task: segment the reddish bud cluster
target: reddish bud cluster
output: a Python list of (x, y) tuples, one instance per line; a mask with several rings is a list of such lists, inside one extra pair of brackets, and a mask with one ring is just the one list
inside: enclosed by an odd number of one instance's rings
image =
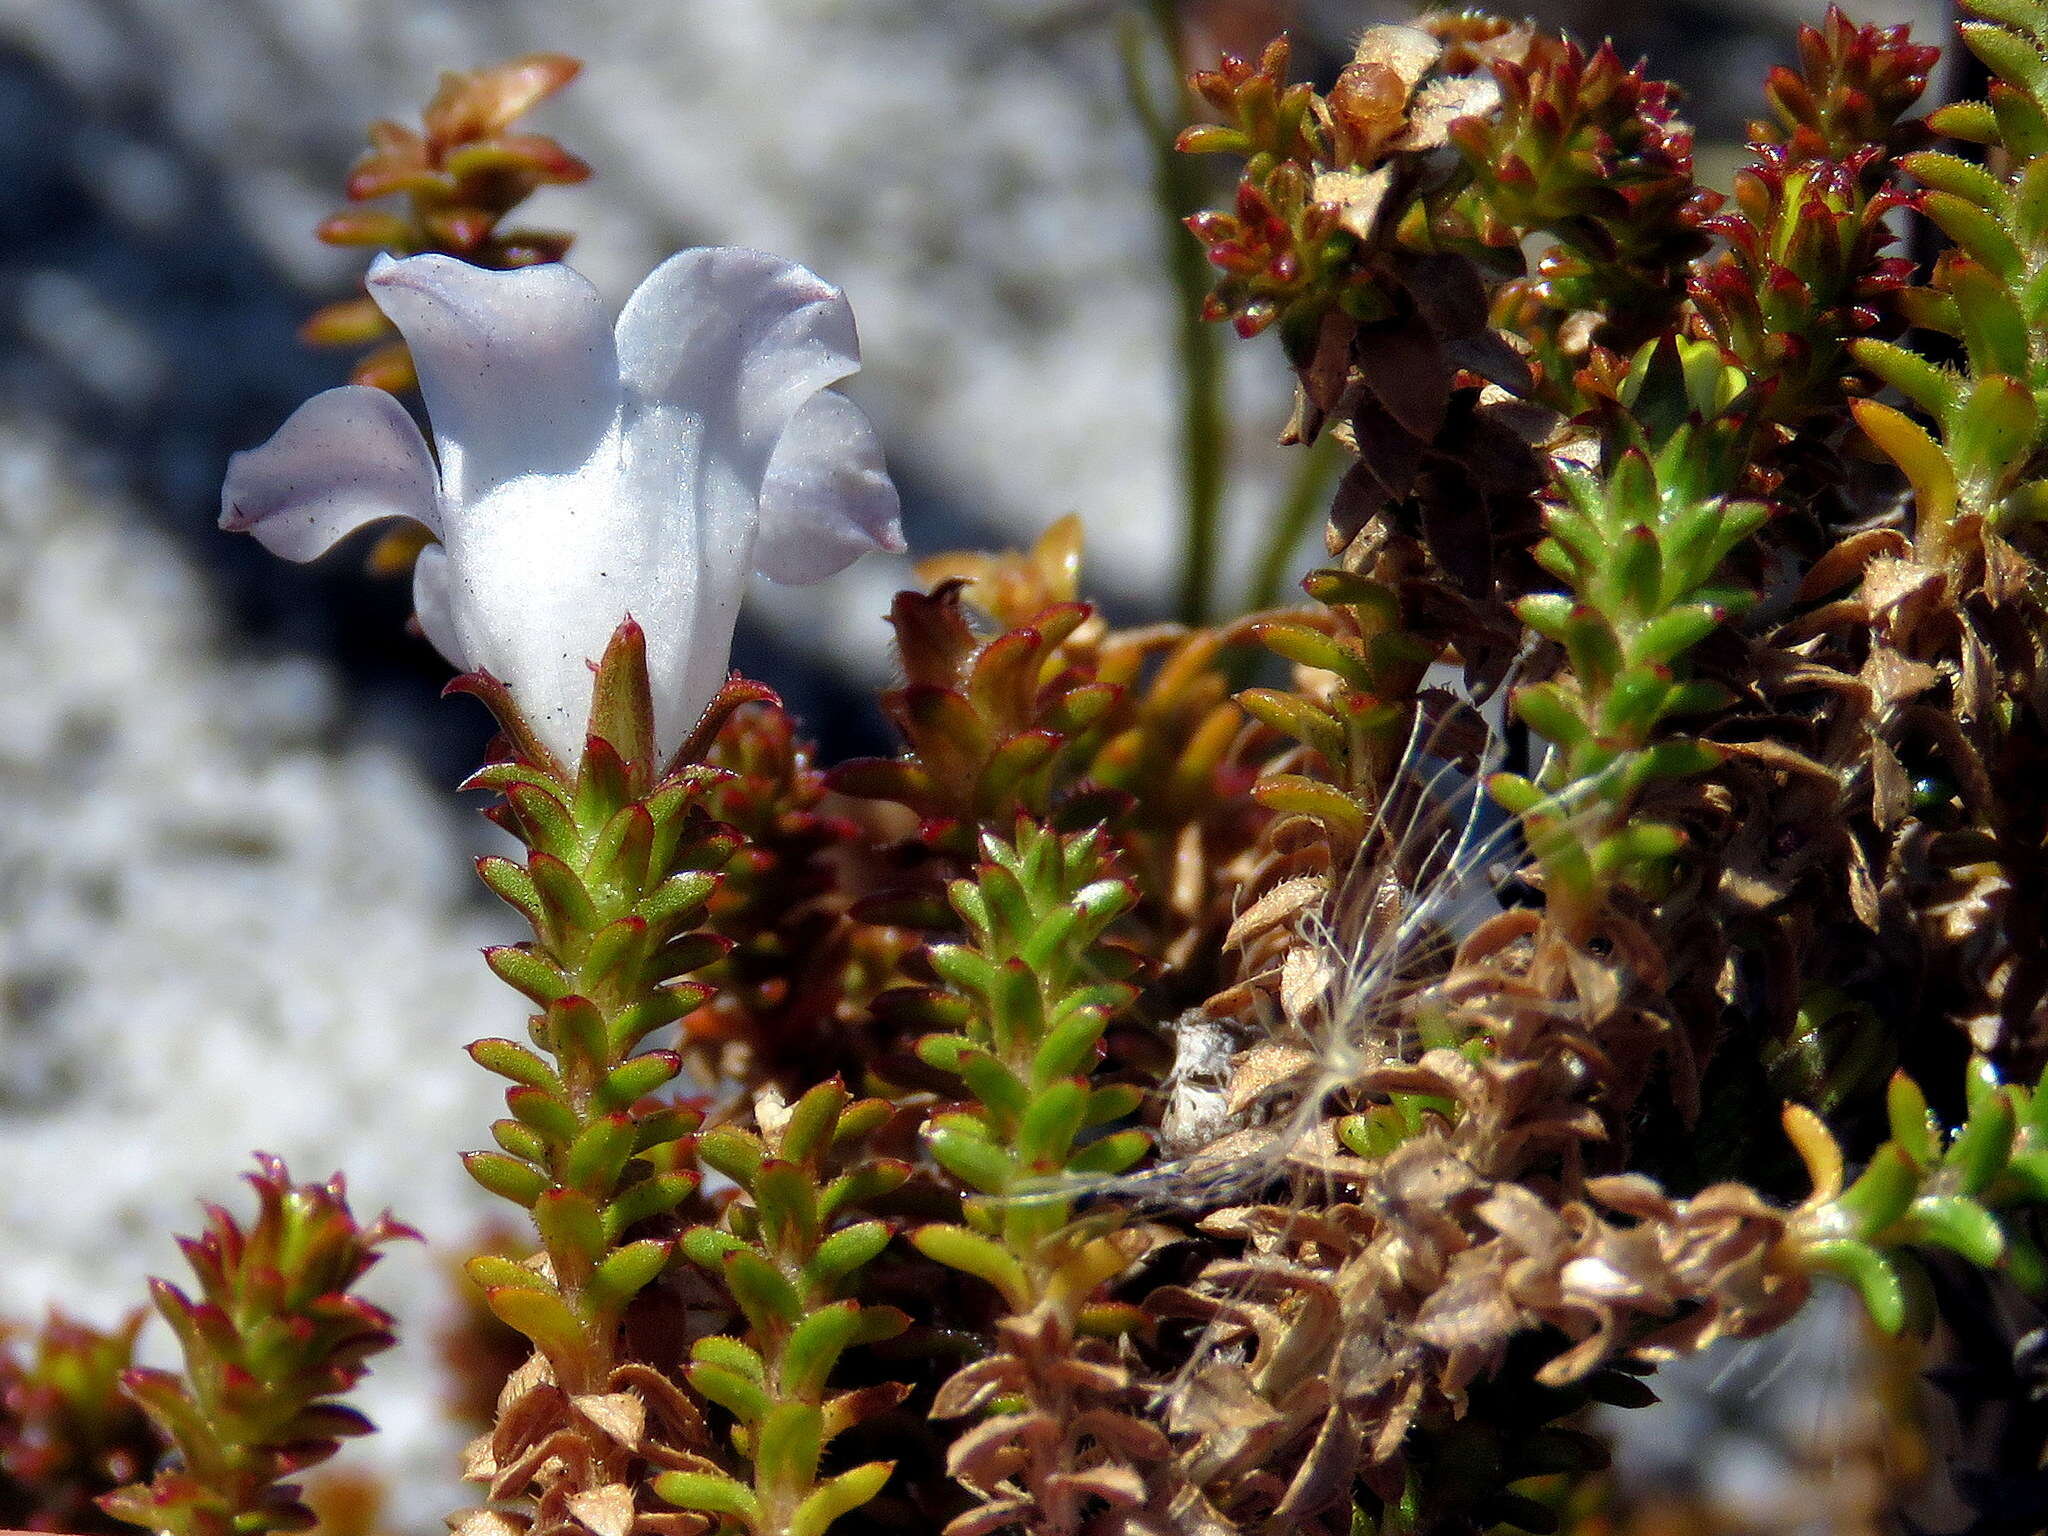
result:
[(183, 1347), (187, 1376), (137, 1367), (122, 1377), (126, 1390), (173, 1443), (179, 1456), (148, 1485), (130, 1485), (100, 1500), (109, 1515), (174, 1536), (250, 1536), (309, 1528), (314, 1518), (285, 1477), (333, 1456), (342, 1438), (363, 1434), (371, 1427), (361, 1414), (334, 1400), (362, 1379), (369, 1359), (393, 1343), (389, 1315), (349, 1291), (375, 1262), (381, 1245), (418, 1234), (383, 1215), (365, 1226), (352, 1215), (339, 1174), (324, 1184), (294, 1184), (280, 1159), (259, 1154), (259, 1171), (248, 1176), (259, 1200), (257, 1219), (246, 1227), (221, 1207), (208, 1205), (206, 1233), (179, 1243), (199, 1283), (199, 1299), (160, 1279), (152, 1282), (153, 1299)]
[(1801, 151), (1803, 158), (1848, 157), (1864, 146), (1876, 145), (1893, 154), (1918, 146), (1927, 136), (1919, 123), (1901, 123), (1924, 92), (1940, 51), (1936, 46), (1912, 43), (1906, 25), (1857, 27), (1838, 7), (1831, 6), (1820, 28), (1801, 26), (1798, 41), (1799, 69), (1773, 68), (1764, 90), (1777, 121), (1751, 123), (1750, 136), (1759, 143), (1812, 142)]
[(17, 1529), (82, 1533), (118, 1529), (95, 1506), (96, 1497), (148, 1472), (162, 1446), (146, 1419), (120, 1389), (121, 1376), (132, 1363), (134, 1344), (145, 1315), (140, 1310), (105, 1332), (53, 1310), (40, 1329), (0, 1330), (0, 1520)]
[[(574, 239), (568, 232), (500, 227), (505, 217), (542, 186), (580, 183), (590, 177), (591, 168), (549, 136), (508, 131), (514, 121), (574, 80), (581, 65), (562, 54), (535, 53), (473, 71), (444, 73), (437, 92), (423, 111), (421, 131), (387, 119), (371, 124), (369, 149), (351, 168), (344, 189), (352, 204), (401, 195), (408, 201), (404, 210), (345, 209), (326, 218), (317, 233), (328, 244), (376, 247), (404, 254), (441, 252), (490, 269), (510, 269), (562, 259)], [(382, 343), (358, 364), (353, 381), (401, 391), (416, 382), (404, 344), (386, 340), (394, 330), (366, 295), (325, 307), (307, 321), (301, 336), (314, 345), (351, 346)]]

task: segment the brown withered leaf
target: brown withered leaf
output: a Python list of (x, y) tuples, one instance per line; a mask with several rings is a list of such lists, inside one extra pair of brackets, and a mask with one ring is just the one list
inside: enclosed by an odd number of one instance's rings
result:
[(628, 1536), (634, 1527), (635, 1515), (633, 1494), (624, 1484), (612, 1483), (599, 1488), (571, 1495), (567, 1501), (569, 1510), (596, 1536)]

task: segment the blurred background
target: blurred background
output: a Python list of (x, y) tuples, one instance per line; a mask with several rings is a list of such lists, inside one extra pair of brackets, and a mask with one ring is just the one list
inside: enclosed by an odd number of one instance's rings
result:
[[(302, 1178), (346, 1167), (360, 1207), (393, 1206), (440, 1247), (393, 1256), (381, 1283), (417, 1319), (453, 1305), (443, 1272), (487, 1212), (454, 1156), (482, 1139), (496, 1096), (460, 1044), (520, 1027), (521, 1010), (474, 954), (512, 931), (467, 870), (490, 830), (450, 793), (488, 734), (479, 708), (435, 699), (448, 669), (404, 628), (409, 586), (364, 575), (361, 544), (308, 569), (214, 530), (222, 465), (349, 366), (294, 340), (304, 316), (350, 290), (364, 259), (313, 240), (373, 117), (414, 121), (438, 74), (544, 48), (584, 58), (585, 75), (532, 120), (598, 168), (589, 184), (542, 192), (520, 221), (575, 230), (573, 261), (617, 301), (662, 257), (690, 243), (754, 244), (802, 260), (850, 292), (868, 365), (850, 388), (884, 433), (914, 555), (1023, 540), (1068, 511), (1088, 526), (1090, 592), (1125, 617), (1165, 616), (1178, 528), (1175, 320), (1151, 146), (1128, 99), (1119, 47), (1137, 12), (1116, 0), (217, 0), (0, 0), (0, 1168), (0, 1313), (31, 1316), (53, 1298), (103, 1324), (140, 1299), (142, 1276), (176, 1269), (169, 1234), (192, 1226), (197, 1197), (226, 1198), (252, 1147), (283, 1153)], [(1854, 1498), (1909, 1471), (1813, 1393), (1859, 1380), (1839, 1315), (1806, 1336), (1701, 1366), (1698, 1384), (1624, 1460), (1642, 1483), (1730, 1510), (1733, 1530), (1872, 1529)], [(1686, 86), (1706, 180), (1725, 186), (1768, 65), (1790, 59), (1804, 0), (1558, 0), (1535, 13), (1592, 41), (1604, 35)], [(885, 607), (906, 565), (873, 558), (824, 588), (758, 593), (734, 660), (783, 692), (835, 756), (882, 744), (870, 691), (887, 674)], [(397, 1517), (418, 1530), (453, 1503), (428, 1317), (376, 1378), (370, 1408), (388, 1431), (362, 1460), (397, 1473)], [(1224, 570), (1242, 566), (1291, 469), (1274, 442), (1290, 397), (1271, 339), (1228, 347), (1234, 415)], [(1203, 0), (1181, 8), (1186, 50), (1196, 64), (1292, 29), (1299, 71), (1330, 79), (1363, 26), (1408, 13), (1329, 0)], [(1939, 36), (1943, 8), (1890, 2), (1854, 14)]]

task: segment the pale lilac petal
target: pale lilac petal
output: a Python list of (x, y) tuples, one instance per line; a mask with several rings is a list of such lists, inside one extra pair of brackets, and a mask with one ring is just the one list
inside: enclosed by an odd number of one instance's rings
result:
[(873, 549), (899, 553), (904, 547), (899, 520), (900, 502), (871, 424), (857, 405), (834, 390), (817, 393), (792, 419), (770, 461), (760, 500), (760, 528), (754, 554), (755, 569), (780, 584), (807, 584), (827, 579)]
[(637, 569), (642, 590), (628, 605), (646, 630), (659, 740), (671, 747), (687, 733), (726, 675), (730, 642), (746, 577), (753, 566), (763, 484), (788, 424), (819, 391), (858, 370), (858, 341), (851, 310), (840, 291), (794, 262), (737, 247), (683, 251), (655, 270), (629, 300), (617, 324), (617, 351), (626, 394), (622, 443), (622, 493), (669, 517), (648, 535), (649, 556)]
[(413, 357), (441, 458), (443, 484), (450, 503), (459, 506), (514, 477), (574, 472), (590, 459), (616, 426), (620, 396), (617, 360), (603, 300), (588, 280), (559, 262), (509, 271), (490, 271), (440, 254), (378, 259), (366, 280), (371, 295), (403, 334)]
[(630, 396), (641, 402), (658, 402), (696, 416), (747, 487), (756, 490), (784, 429), (796, 412), (819, 391), (858, 370), (859, 352), (854, 317), (842, 292), (797, 263), (744, 248), (712, 247), (681, 252), (656, 268), (629, 299), (617, 323), (616, 343), (619, 366)]
[(347, 386), (323, 392), (303, 404), (264, 445), (231, 456), (222, 490), (221, 527), (253, 533), (271, 552), (293, 561), (312, 560), (359, 527), (386, 518), (410, 518), (440, 531), (436, 469), (425, 441), (403, 406), (386, 391), (360, 386)]
[(462, 655), (454, 616), (448, 556), (445, 547), (437, 543), (422, 548), (415, 562), (413, 593), (415, 611), (422, 633), (451, 664), (466, 670), (472, 665)]

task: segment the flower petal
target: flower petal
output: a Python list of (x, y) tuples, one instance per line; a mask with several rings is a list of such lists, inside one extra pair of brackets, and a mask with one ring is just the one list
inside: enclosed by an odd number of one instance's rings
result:
[(657, 267), (629, 299), (617, 324), (616, 343), (620, 369), (630, 396), (691, 412), (702, 420), (707, 437), (730, 455), (741, 482), (755, 491), (787, 423), (819, 390), (859, 370), (858, 340), (852, 311), (841, 291), (798, 264), (761, 252), (731, 247), (709, 247), (682, 252)]
[(363, 525), (386, 518), (407, 517), (440, 531), (437, 474), (423, 437), (403, 406), (386, 391), (362, 386), (347, 386), (323, 392), (299, 407), (264, 445), (232, 455), (222, 489), (221, 527), (253, 533), (272, 553), (293, 561), (311, 560)]
[(585, 464), (607, 439), (617, 421), (620, 397), (617, 361), (602, 299), (589, 281), (559, 262), (503, 272), (483, 269), (438, 253), (396, 260), (380, 256), (366, 280), (371, 295), (403, 334), (414, 359), (441, 457), (443, 483), (451, 505), (461, 505), (519, 475), (572, 473)]
[(755, 570), (780, 584), (806, 584), (827, 579), (870, 550), (903, 551), (899, 500), (870, 421), (857, 405), (834, 390), (824, 390), (812, 397), (791, 420), (770, 460), (760, 499), (760, 528), (754, 554)]
[(638, 577), (642, 592), (628, 604), (646, 631), (659, 739), (666, 750), (684, 738), (723, 679), (744, 582), (752, 567), (765, 478), (786, 428), (819, 391), (858, 370), (858, 340), (851, 309), (839, 290), (792, 261), (742, 248), (702, 248), (681, 253), (659, 266), (630, 298), (617, 325), (616, 345), (626, 392), (621, 473), (627, 495), (651, 509), (665, 505), (655, 487), (669, 486), (667, 524), (645, 535), (656, 554)]
[(471, 665), (462, 654), (453, 606), (448, 555), (444, 546), (437, 543), (422, 548), (415, 561), (413, 595), (416, 616), (423, 634), (447, 660), (459, 668), (468, 669)]

